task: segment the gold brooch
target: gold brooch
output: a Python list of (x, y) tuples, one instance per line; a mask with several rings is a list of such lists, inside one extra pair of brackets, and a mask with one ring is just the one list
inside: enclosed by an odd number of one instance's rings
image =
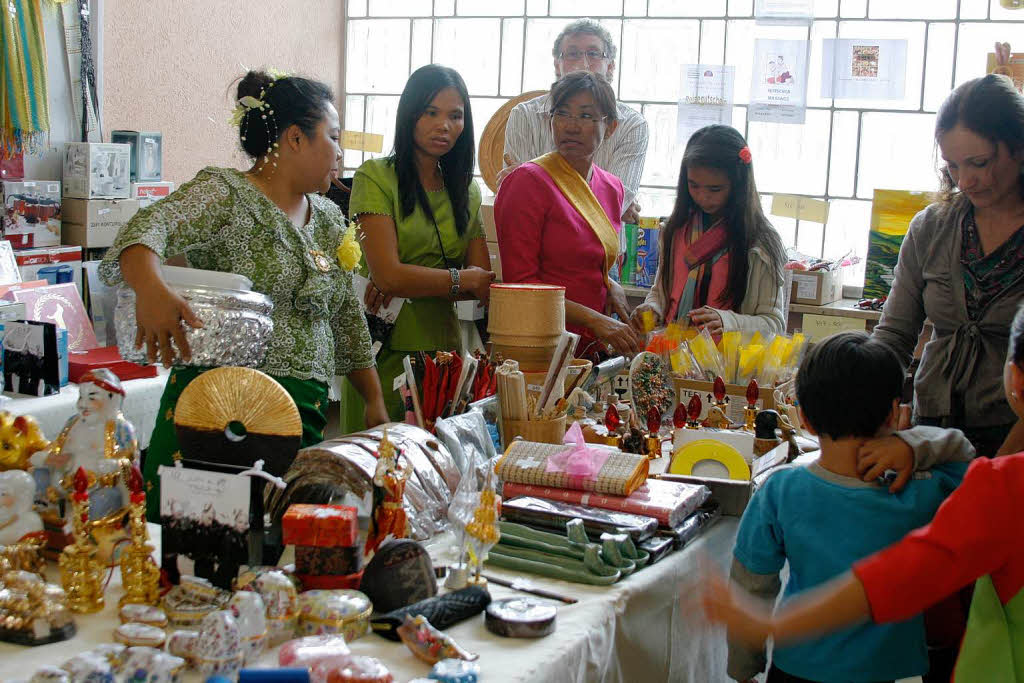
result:
[(325, 273), (329, 272), (332, 266), (331, 261), (322, 251), (316, 250), (310, 250), (310, 253), (313, 258), (314, 263), (316, 267), (320, 272)]

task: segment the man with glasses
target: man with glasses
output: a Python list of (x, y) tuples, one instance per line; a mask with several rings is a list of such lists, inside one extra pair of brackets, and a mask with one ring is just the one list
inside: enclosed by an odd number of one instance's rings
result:
[[(623, 184), (624, 192), (622, 220), (626, 222), (636, 222), (641, 208), (635, 200), (641, 177), (648, 141), (648, 127), (643, 115), (617, 101), (618, 127), (596, 152), (593, 160), (596, 165), (618, 177)], [(588, 18), (582, 18), (568, 24), (554, 41), (553, 51), (556, 79), (570, 72), (584, 70), (603, 77), (611, 83), (615, 66), (616, 48), (608, 31), (600, 23)], [(505, 167), (498, 175), (499, 184), (514, 167), (554, 150), (549, 120), (549, 95), (545, 94), (516, 106), (510, 114), (505, 131), (504, 157)]]

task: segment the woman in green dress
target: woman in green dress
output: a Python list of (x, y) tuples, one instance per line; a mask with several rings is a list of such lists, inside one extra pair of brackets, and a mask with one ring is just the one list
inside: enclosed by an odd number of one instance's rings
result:
[[(323, 440), (329, 384), (336, 375), (346, 375), (365, 400), (365, 420), (373, 426), (387, 420), (366, 324), (352, 286), (352, 241), (343, 214), (329, 201), (319, 196), (338, 173), (340, 124), (329, 87), (313, 80), (250, 71), (238, 84), (236, 116), (242, 148), (255, 162), (248, 172), (208, 167), (170, 196), (140, 212), (121, 229), (99, 270), (110, 286), (123, 281), (137, 293), (137, 345), (146, 344), (150, 361), (173, 364), (172, 339), (186, 361), (191, 357), (182, 322), (195, 328), (203, 325), (184, 300), (163, 281), (160, 265), (169, 258), (182, 256), (189, 267), (242, 274), (273, 301), (273, 329), (265, 358), (259, 368), (277, 380), (296, 401), (302, 421), (304, 447)], [(174, 408), (182, 391), (204, 368), (175, 366), (168, 379), (144, 467), (150, 520), (158, 520), (158, 466), (171, 464), (180, 453), (173, 423)]]
[[(388, 412), (394, 421), (404, 418), (404, 405), (399, 393), (393, 389), (395, 378), (402, 373), (403, 358), (416, 351), (460, 350), (461, 342), (453, 301), (466, 298), (486, 302), (493, 276), (479, 214), (481, 194), (473, 179), (474, 161), (474, 138), (469, 96), (461, 76), (451, 68), (430, 64), (415, 71), (409, 78), (398, 105), (394, 150), (390, 156), (366, 161), (355, 173), (348, 212), (361, 228), (365, 274), (371, 279), (364, 302), (371, 313), (395, 297), (407, 298), (390, 335), (377, 355), (377, 366)], [(361, 411), (358, 398), (350, 391), (345, 394), (345, 429), (358, 430)]]

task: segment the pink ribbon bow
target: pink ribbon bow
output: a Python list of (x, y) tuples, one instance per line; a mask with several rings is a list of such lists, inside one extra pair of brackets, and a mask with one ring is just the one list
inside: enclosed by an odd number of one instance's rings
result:
[(596, 449), (588, 448), (584, 439), (579, 423), (574, 423), (567, 432), (563, 440), (566, 445), (572, 445), (572, 448), (548, 457), (546, 465), (546, 472), (563, 472), (573, 477), (588, 478), (596, 476), (610, 455), (610, 451), (606, 449)]

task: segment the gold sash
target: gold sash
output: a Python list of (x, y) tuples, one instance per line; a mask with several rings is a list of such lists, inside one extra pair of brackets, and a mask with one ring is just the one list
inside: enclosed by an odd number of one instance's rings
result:
[(550, 152), (531, 161), (545, 170), (565, 197), (587, 222), (604, 247), (606, 254), (606, 264), (604, 275), (607, 282), (608, 272), (618, 258), (619, 248), (618, 236), (604, 209), (583, 177), (557, 152)]

